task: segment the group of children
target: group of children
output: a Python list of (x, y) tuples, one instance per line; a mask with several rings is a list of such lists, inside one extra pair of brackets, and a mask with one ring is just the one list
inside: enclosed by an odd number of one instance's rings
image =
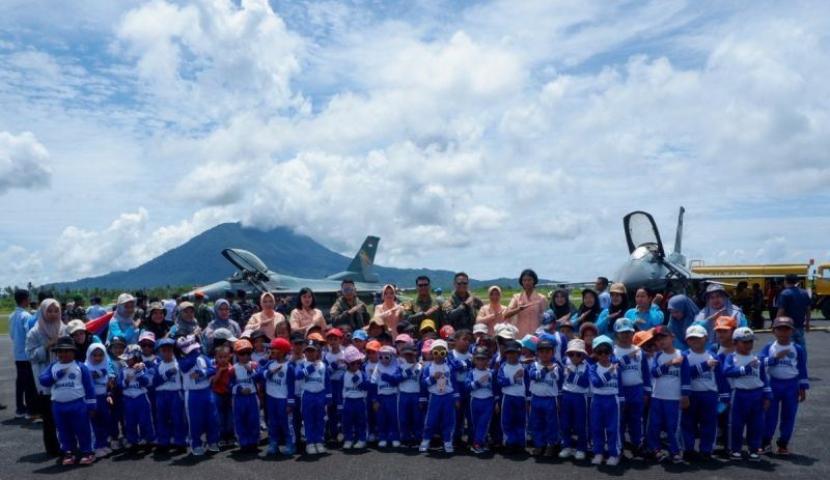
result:
[(774, 322), (775, 340), (753, 355), (754, 333), (746, 327), (737, 328), (732, 317), (717, 318), (715, 346), (707, 348), (707, 329), (693, 324), (685, 333), (688, 351), (676, 350), (671, 332), (662, 326), (635, 333), (633, 321), (622, 317), (614, 325), (614, 338), (604, 335), (586, 341), (546, 329), (517, 341), (509, 324), (497, 325), (494, 340), (480, 330), (429, 330), (419, 341), (406, 334), (369, 338), (364, 330), (346, 334), (337, 328), (311, 330), (270, 339), (259, 331), (244, 339), (220, 334), (208, 353), (195, 335), (158, 339), (144, 331), (135, 346), (118, 337), (90, 346), (85, 359), (75, 359), (75, 345), (68, 336), (53, 345), (57, 360), (39, 376), (40, 384), (51, 388), (54, 415), (65, 464), (88, 464), (118, 448), (156, 447), (160, 451), (179, 450), (199, 456), (234, 442), (244, 451), (257, 451), (262, 430), (267, 430), (268, 455), (294, 455), (301, 444), (308, 455), (326, 453), (326, 444), (361, 450), (374, 441), (379, 449), (407, 446), (427, 452), (436, 438), (448, 454), (464, 441), (476, 455), (497, 446), (507, 453), (528, 449), (531, 454), (583, 461), (591, 451), (593, 464), (617, 465), (622, 455), (626, 433), (633, 456), (677, 461), (711, 457), (719, 429), (726, 432), (725, 446), (732, 458), (741, 460), (746, 442), (751, 461), (769, 449), (778, 428), (778, 454), (787, 454), (798, 404), (807, 397), (806, 351), (791, 341), (792, 320), (782, 317)]

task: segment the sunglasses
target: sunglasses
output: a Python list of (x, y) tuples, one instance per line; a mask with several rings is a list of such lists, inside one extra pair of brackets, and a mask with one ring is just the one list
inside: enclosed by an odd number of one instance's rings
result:
[(595, 353), (598, 355), (610, 355), (611, 353), (611, 351), (607, 350), (595, 350)]
[(419, 288), (428, 287), (431, 285), (429, 284), (417, 284), (418, 289)]
[(390, 355), (379, 355), (378, 359), (379, 358), (381, 360), (391, 360), (392, 358), (392, 356)]
[(455, 285), (467, 285), (470, 283), (466, 281), (459, 281), (455, 283), (457, 284)]
[(342, 290), (343, 292), (350, 293), (355, 291), (356, 290), (352, 287), (344, 287)]
[(435, 357), (446, 357), (447, 355), (447, 351), (442, 349), (438, 349), (440, 350), (434, 350), (431, 354)]

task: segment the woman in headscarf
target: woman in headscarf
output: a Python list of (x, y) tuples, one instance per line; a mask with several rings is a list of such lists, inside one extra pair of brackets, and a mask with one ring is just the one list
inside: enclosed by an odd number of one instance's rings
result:
[(571, 318), (575, 311), (574, 305), (570, 302), (568, 290), (561, 288), (552, 292), (549, 308), (545, 313), (544, 324), (548, 325), (552, 324), (552, 328), (555, 329), (564, 324), (571, 325)]
[(615, 338), (614, 323), (619, 319), (624, 317), (628, 308), (628, 300), (626, 287), (621, 283), (613, 283), (610, 288), (611, 303), (609, 307), (601, 311), (596, 324), (598, 331), (600, 335), (605, 335), (611, 338)]
[(178, 312), (174, 324), (169, 333), (170, 338), (174, 338), (183, 337), (191, 335), (200, 335), (201, 331), (196, 318), (196, 308), (194, 304), (188, 301), (183, 301), (178, 306)]
[(522, 288), (522, 292), (515, 294), (512, 298), (508, 306), (508, 310), (505, 314), (505, 318), (517, 317), (512, 322), (518, 329), (518, 336), (521, 337), (528, 335), (534, 334), (542, 323), (547, 301), (543, 295), (535, 291), (538, 281), (538, 276), (532, 269), (525, 269), (520, 274), (519, 283)]
[(114, 337), (117, 336), (124, 338), (128, 345), (137, 344), (138, 340), (139, 330), (136, 325), (134, 318), (136, 307), (136, 300), (130, 293), (122, 293), (117, 297), (116, 310), (108, 325), (107, 343)]
[(140, 333), (148, 331), (154, 334), (157, 341), (168, 336), (171, 325), (166, 322), (166, 309), (161, 302), (152, 302), (148, 308), (148, 313), (145, 319), (143, 319), (140, 325)]
[(572, 316), (571, 321), (573, 328), (577, 328), (584, 323), (589, 323), (596, 324), (601, 311), (598, 296), (596, 292), (589, 288), (587, 288), (582, 291), (582, 303), (578, 310)]
[(301, 331), (304, 335), (310, 326), (319, 326), (322, 330), (326, 330), (326, 322), (321, 311), (316, 308), (316, 301), (311, 288), (303, 287), (298, 294), (298, 306), (291, 312), (290, 319), (290, 327), (292, 331)]
[(707, 286), (704, 295), (705, 307), (696, 315), (694, 323), (701, 325), (707, 330), (707, 347), (713, 343), (716, 339), (714, 335), (714, 325), (718, 317), (723, 316), (729, 316), (735, 318), (737, 327), (743, 327), (747, 326), (747, 321), (742, 311), (737, 306), (733, 305), (725, 288), (721, 284), (712, 283)]
[(673, 342), (676, 349), (686, 350), (688, 346), (685, 341), (685, 337), (686, 329), (692, 325), (696, 316), (699, 312), (699, 309), (695, 303), (685, 295), (679, 294), (671, 297), (668, 302), (668, 311), (670, 316), (668, 324), (668, 328), (672, 333), (674, 337)]
[[(240, 327), (237, 322), (231, 319), (231, 306), (227, 299), (220, 299), (215, 302), (213, 309), (214, 311), (214, 318), (207, 326), (204, 333), (208, 345), (213, 341), (213, 335), (216, 330), (220, 328), (224, 328), (230, 331), (233, 337), (239, 338), (242, 332)], [(268, 338), (274, 338), (270, 336)]]
[[(26, 339), (26, 352), (31, 364), (34, 376), (38, 378), (42, 370), (47, 369), (54, 359), (51, 349), (60, 337), (66, 335), (65, 326), (62, 322), (62, 315), (59, 302), (51, 298), (46, 298), (39, 306), (37, 323), (28, 333)], [(57, 438), (51, 402), (51, 389), (36, 382), (38, 393), (38, 408), (43, 420), (43, 440), (46, 452), (51, 456), (59, 456), (61, 452)]]
[(393, 335), (397, 335), (397, 327), (402, 317), (403, 309), (396, 299), (396, 293), (394, 285), (386, 284), (382, 290), (382, 302), (375, 307), (374, 312), (374, 317), (382, 320), (386, 327)]
[(488, 290), (489, 303), (482, 306), (478, 313), (476, 323), (482, 323), (486, 325), (488, 329), (488, 335), (494, 335), (495, 325), (506, 322), (504, 315), (506, 308), (501, 305), (502, 289), (497, 286), (490, 286)]
[[(257, 330), (264, 332), (269, 339), (273, 339), (276, 325), (280, 321), (284, 321), (285, 317), (276, 311), (277, 301), (273, 294), (269, 292), (263, 292), (260, 298), (260, 305), (261, 311), (251, 316), (242, 335), (243, 336), (250, 336), (251, 333)], [(231, 312), (228, 304), (228, 314)]]

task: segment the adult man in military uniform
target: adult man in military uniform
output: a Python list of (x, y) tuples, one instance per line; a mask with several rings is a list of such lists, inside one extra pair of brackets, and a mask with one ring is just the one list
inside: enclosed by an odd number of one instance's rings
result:
[(403, 305), (404, 313), (404, 320), (414, 326), (418, 326), (424, 319), (430, 319), (434, 321), (436, 325), (441, 325), (443, 318), (443, 311), (439, 302), (432, 297), (430, 292), (431, 282), (427, 276), (419, 276), (416, 280), (417, 296), (412, 302), (408, 302)]
[(203, 292), (196, 292), (194, 296), (195, 302), (195, 316), (200, 329), (205, 330), (207, 326), (213, 319), (213, 314), (207, 303), (208, 299)]
[(236, 293), (238, 300), (238, 305), (241, 310), (241, 314), (240, 321), (237, 321), (243, 332), (252, 315), (258, 311), (257, 305), (247, 300), (247, 292), (243, 289), (238, 289)]
[(78, 319), (86, 322), (87, 319), (86, 310), (84, 307), (83, 298), (77, 295), (74, 299), (74, 304), (72, 308), (68, 311), (68, 319), (71, 320)]
[(353, 331), (361, 329), (368, 324), (370, 317), (367, 307), (357, 296), (354, 281), (350, 279), (344, 279), (341, 283), (341, 293), (333, 305), (330, 310), (330, 318), (331, 324), (335, 327), (348, 326)]
[(456, 331), (460, 329), (467, 329), (472, 330), (477, 318), (478, 311), (483, 306), (483, 302), (469, 293), (469, 276), (463, 272), (455, 273), (454, 280), (454, 286), (455, 290), (451, 297), (443, 305), (444, 324), (450, 324)]
[(240, 306), (235, 301), (235, 293), (231, 290), (225, 290), (225, 298), (228, 302), (230, 307), (230, 319), (240, 324), (242, 316), (242, 310)]

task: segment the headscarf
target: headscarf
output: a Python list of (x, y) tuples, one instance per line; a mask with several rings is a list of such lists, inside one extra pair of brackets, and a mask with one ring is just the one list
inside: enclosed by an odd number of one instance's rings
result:
[(47, 343), (54, 343), (60, 335), (62, 325), (63, 327), (60, 314), (55, 322), (48, 322), (46, 319), (46, 312), (53, 304), (60, 312), (60, 303), (56, 300), (52, 298), (48, 298), (43, 300), (38, 310), (37, 328), (41, 335), (47, 339)]
[[(628, 303), (628, 299), (627, 295), (621, 295), (622, 299), (621, 303), (618, 305), (613, 305), (613, 296), (608, 308), (609, 314), (613, 314), (618, 312), (622, 312), (623, 316), (629, 308)], [(621, 317), (616, 317), (619, 318)]]
[[(575, 309), (573, 305), (570, 301), (568, 291), (561, 288), (556, 290), (551, 294), (550, 307), (553, 312), (554, 316), (554, 321), (566, 315), (571, 315)], [(564, 306), (557, 305), (555, 301), (555, 297), (560, 294), (565, 296), (566, 301)]]
[(682, 312), (683, 316), (679, 321), (670, 315), (668, 324), (668, 328), (673, 334), (675, 339), (675, 343), (683, 347), (687, 346), (684, 340), (686, 330), (694, 321), (699, 309), (695, 303), (685, 295), (680, 294), (672, 296), (669, 300), (667, 309), (669, 312), (676, 311)]
[(126, 329), (134, 325), (134, 320), (132, 316), (125, 315), (124, 307), (125, 304), (131, 302), (135, 302), (135, 298), (128, 294), (120, 294), (117, 301), (116, 310), (114, 316), (118, 323), (121, 324), (122, 328)]
[(218, 329), (224, 327), (228, 325), (231, 318), (230, 313), (226, 319), (222, 319), (219, 315), (219, 310), (221, 306), (226, 305), (230, 308), (230, 303), (225, 299), (218, 299), (214, 304), (213, 310), (214, 312), (214, 318), (213, 322), (218, 325)]
[(393, 294), (393, 304), (396, 303), (397, 298), (396, 295), (396, 291), (394, 286), (390, 284), (385, 284), (387, 285), (384, 285), (381, 291), (381, 296), (384, 303), (385, 303), (385, 299), (383, 299), (384, 296), (387, 290), (387, 289), (391, 289)]
[(90, 368), (96, 367), (99, 364), (92, 364), (92, 357), (93, 353), (97, 350), (101, 350), (104, 355), (104, 360), (101, 362), (107, 364), (109, 357), (106, 348), (103, 344), (99, 342), (95, 342), (90, 345), (87, 350), (86, 355), (85, 365)]
[[(583, 321), (584, 322), (596, 323), (597, 318), (601, 310), (599, 303), (599, 299), (597, 293), (593, 289), (587, 288), (582, 291), (583, 302), (578, 311), (578, 316), (580, 316), (588, 310), (590, 312)], [(591, 307), (587, 307), (584, 302), (585, 294), (590, 294), (594, 296), (594, 305)]]

